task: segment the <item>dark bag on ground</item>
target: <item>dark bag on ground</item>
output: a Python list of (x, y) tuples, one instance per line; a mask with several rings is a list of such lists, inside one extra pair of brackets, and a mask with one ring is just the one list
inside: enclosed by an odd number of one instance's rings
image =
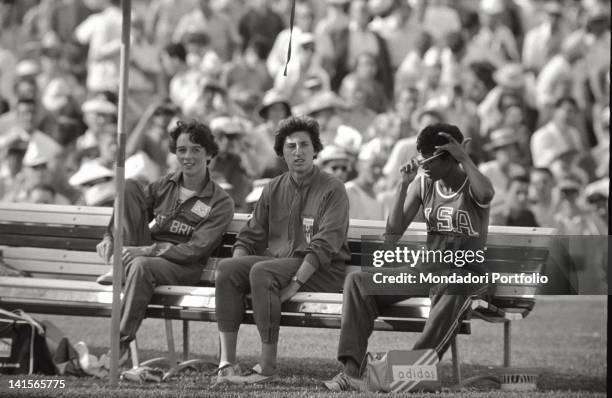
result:
[(0, 309), (0, 373), (9, 374), (25, 374), (68, 375), (83, 376), (87, 374), (80, 367), (78, 354), (62, 331), (48, 321), (38, 322), (21, 310), (16, 310), (12, 312)]
[(48, 348), (46, 340), (43, 326), (22, 311), (17, 311), (11, 312), (0, 309), (0, 373), (7, 374), (31, 374), (36, 373), (48, 375), (52, 375), (56, 374), (56, 368), (53, 362), (52, 356)]

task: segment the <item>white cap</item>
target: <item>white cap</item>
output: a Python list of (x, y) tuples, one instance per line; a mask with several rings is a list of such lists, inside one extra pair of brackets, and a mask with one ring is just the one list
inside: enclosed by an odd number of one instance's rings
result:
[(91, 206), (98, 206), (104, 204), (112, 199), (116, 196), (115, 181), (109, 181), (98, 184), (86, 189), (84, 192), (84, 198), (86, 205)]
[(381, 138), (375, 138), (361, 146), (361, 150), (359, 151), (358, 160), (363, 161), (368, 161), (378, 159), (384, 159), (385, 155), (384, 147)]
[(160, 178), (160, 171), (158, 165), (149, 158), (144, 152), (140, 151), (126, 159), (125, 164), (125, 178), (137, 179), (138, 180), (143, 180), (149, 183), (153, 182)]
[(96, 161), (87, 161), (82, 164), (77, 172), (71, 176), (69, 180), (69, 184), (73, 186), (78, 186), (86, 184), (104, 178), (113, 178), (114, 174), (113, 171), (103, 166)]
[(253, 190), (249, 193), (245, 199), (246, 204), (247, 203), (253, 203), (258, 201), (261, 196), (261, 193), (262, 195), (264, 187), (272, 180), (269, 178), (261, 178), (263, 179), (258, 179), (253, 182)]
[(99, 97), (95, 97), (88, 100), (82, 105), (81, 110), (85, 113), (115, 114), (117, 113), (117, 106), (104, 98)]
[(441, 51), (439, 48), (435, 47), (430, 47), (426, 52), (423, 57), (423, 64), (426, 66), (433, 66), (441, 64), (442, 59), (441, 56)]
[(497, 14), (502, 13), (505, 9), (504, 3), (503, 0), (481, 0), (479, 5), (480, 11), (481, 11), (487, 14)]
[(350, 153), (356, 154), (359, 152), (363, 138), (359, 131), (349, 126), (345, 125), (341, 125), (337, 127), (336, 136), (334, 140), (334, 144), (346, 150)]
[(41, 71), (39, 64), (35, 61), (30, 59), (26, 59), (21, 61), (16, 65), (15, 70), (15, 74), (20, 77), (38, 75)]
[(47, 163), (61, 153), (63, 149), (61, 145), (51, 137), (41, 132), (35, 132), (32, 136), (23, 159), (23, 165), (31, 167)]

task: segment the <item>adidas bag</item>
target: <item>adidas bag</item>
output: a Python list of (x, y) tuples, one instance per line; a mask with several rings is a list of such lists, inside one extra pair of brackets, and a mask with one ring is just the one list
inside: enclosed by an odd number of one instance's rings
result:
[(367, 353), (364, 363), (367, 390), (375, 392), (392, 392), (396, 393), (414, 391), (434, 391), (439, 390), (441, 386), (439, 378), (437, 365), (439, 360), (435, 351), (430, 349), (412, 351), (400, 350), (394, 350), (383, 353)]

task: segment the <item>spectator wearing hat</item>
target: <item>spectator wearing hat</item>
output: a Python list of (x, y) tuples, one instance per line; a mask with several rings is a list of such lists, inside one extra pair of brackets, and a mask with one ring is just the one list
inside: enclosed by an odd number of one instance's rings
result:
[(524, 169), (521, 165), (520, 144), (520, 138), (511, 130), (507, 128), (504, 128), (493, 131), (491, 134), (489, 143), (485, 145), (485, 150), (493, 155), (493, 160), (480, 164), (478, 168), (482, 174), (486, 176), (492, 183), (495, 191), (495, 195), (491, 203), (491, 213), (492, 217), (503, 211), (504, 203), (504, 199), (508, 191), (512, 176), (517, 175), (524, 174)]
[(539, 227), (534, 214), (529, 208), (528, 196), (529, 190), (529, 176), (524, 172), (517, 175), (511, 176), (503, 199), (504, 203), (503, 209), (491, 215), (491, 225), (519, 226), (524, 227)]
[(14, 186), (12, 190), (5, 193), (3, 200), (11, 202), (31, 202), (31, 191), (34, 186), (42, 183), (52, 185), (56, 191), (55, 200), (54, 204), (61, 204), (65, 205), (77, 203), (81, 200), (81, 192), (69, 185), (68, 180), (64, 168), (64, 150), (61, 145), (47, 135), (36, 131), (31, 137), (28, 144), (27, 149), (23, 157), (23, 183), (19, 186)]
[(380, 180), (383, 175), (383, 168), (385, 164), (386, 155), (380, 139), (373, 139), (362, 146), (356, 164), (357, 177), (345, 183), (345, 186), (349, 200), (349, 218), (354, 219), (385, 220), (385, 210), (382, 201), (378, 199), (375, 186)]
[(343, 183), (347, 182), (353, 167), (353, 157), (348, 154), (344, 149), (335, 145), (328, 145), (318, 155), (316, 163), (320, 168), (323, 171), (335, 176), (340, 179)]
[(82, 163), (78, 171), (70, 177), (68, 183), (83, 192), (83, 201), (85, 205), (92, 206), (113, 206), (114, 199), (116, 195), (114, 176), (114, 172), (97, 161), (87, 161)]
[(22, 170), (23, 164), (23, 160), (28, 144), (27, 142), (17, 138), (9, 142), (6, 147), (6, 152), (3, 154), (2, 161), (0, 161), (0, 200), (4, 197), (5, 193), (17, 189), (17, 187), (24, 183)]
[(216, 157), (211, 162), (209, 167), (213, 180), (225, 183), (232, 187), (228, 191), (237, 211), (245, 211), (245, 198), (251, 192), (254, 176), (258, 174), (263, 164), (260, 159), (255, 158), (255, 154), (252, 150), (250, 141), (245, 135), (247, 134), (245, 122), (236, 117), (221, 116), (211, 120), (210, 124), (211, 130), (219, 146), (219, 151)]
[(558, 186), (560, 193), (560, 201), (557, 214), (555, 215), (556, 227), (560, 235), (603, 235), (607, 234), (607, 225), (593, 210), (582, 208), (579, 202), (580, 193), (584, 188), (584, 184), (572, 176), (568, 174), (559, 181)]
[(588, 145), (584, 136), (575, 126), (575, 120), (578, 109), (576, 101), (571, 97), (562, 97), (555, 102), (551, 120), (539, 129), (532, 135), (530, 143), (531, 152), (533, 163), (535, 167), (550, 167), (553, 159), (562, 152), (568, 149), (572, 149), (576, 151), (580, 157), (586, 157)]
[(526, 124), (530, 131), (534, 130), (538, 119), (538, 115), (535, 106), (535, 101), (533, 92), (534, 84), (532, 75), (526, 74), (523, 65), (516, 63), (509, 63), (496, 70), (493, 75), (494, 80), (497, 86), (491, 90), (478, 106), (478, 112), (481, 122), (481, 135), (486, 136), (499, 123), (501, 116), (499, 111), (500, 107), (499, 103), (502, 97), (508, 94), (513, 95), (520, 99), (526, 116)]
[(467, 58), (473, 61), (488, 61), (498, 67), (510, 62), (516, 62), (520, 60), (520, 56), (516, 40), (512, 32), (502, 21), (502, 17), (506, 10), (506, 5), (504, 0), (481, 0), (479, 6), (478, 14), (480, 23), (480, 28), (468, 45), (468, 53)]
[(579, 181), (582, 185), (586, 185), (591, 180), (589, 175), (585, 169), (581, 165), (582, 156), (580, 154), (575, 148), (565, 148), (557, 147), (557, 151), (553, 156), (549, 168), (555, 177), (556, 181), (559, 181), (569, 175), (571, 175), (574, 180)]
[(105, 134), (110, 134), (114, 133), (113, 127), (116, 126), (117, 118), (117, 106), (112, 102), (108, 100), (102, 95), (97, 95), (84, 102), (81, 108), (84, 116), (84, 120), (88, 128), (84, 134), (77, 139), (76, 147), (83, 157), (92, 159), (99, 156), (99, 148), (98, 143), (99, 137)]
[(317, 49), (314, 36), (310, 33), (303, 32), (297, 37), (299, 48), (298, 53), (288, 63), (286, 76), (283, 69), (279, 70), (275, 77), (274, 86), (274, 90), (278, 92), (289, 100), (289, 103), (296, 104), (301, 103), (309, 98), (310, 91), (305, 87), (305, 82), (310, 79), (315, 78), (319, 80), (321, 84), (320, 91), (330, 91), (330, 77), (320, 64), (320, 59), (317, 53)]
[(184, 15), (177, 24), (172, 36), (174, 42), (183, 41), (190, 32), (200, 32), (205, 33), (209, 40), (211, 49), (220, 57), (222, 61), (230, 61), (234, 55), (240, 48), (241, 39), (239, 35), (235, 24), (223, 13), (218, 11), (211, 7), (211, 0), (199, 0), (197, 8)]
[(319, 125), (320, 138), (324, 146), (334, 142), (338, 126), (343, 125), (343, 118), (342, 111), (346, 110), (346, 102), (332, 91), (323, 91), (308, 99), (303, 103), (293, 107), (293, 114), (310, 116), (316, 119)]
[(558, 205), (558, 191), (555, 186), (555, 178), (552, 173), (548, 168), (533, 168), (530, 172), (529, 199), (530, 205), (530, 209), (534, 215), (539, 226), (544, 227), (553, 227), (555, 224), (554, 217), (557, 211)]
[(522, 63), (528, 69), (534, 71), (537, 75), (551, 58), (557, 54), (561, 49), (562, 40), (569, 34), (570, 30), (565, 21), (563, 15), (563, 9), (560, 3), (556, 1), (548, 1), (542, 6), (543, 21), (537, 26), (528, 31), (525, 36), (523, 43), (522, 54)]
[(552, 109), (555, 101), (560, 90), (560, 85), (567, 85), (570, 91), (567, 95), (575, 95), (578, 86), (582, 81), (580, 76), (582, 72), (578, 70), (579, 66), (583, 63), (578, 64), (585, 56), (586, 43), (583, 35), (573, 34), (563, 41), (559, 54), (555, 55), (547, 62), (538, 75), (536, 83), (536, 99), (539, 110), (545, 115)]
[(610, 181), (608, 176), (593, 182), (587, 185), (585, 189), (584, 195), (587, 205), (597, 213), (605, 225), (608, 221), (609, 202), (608, 200), (609, 194), (609, 185)]

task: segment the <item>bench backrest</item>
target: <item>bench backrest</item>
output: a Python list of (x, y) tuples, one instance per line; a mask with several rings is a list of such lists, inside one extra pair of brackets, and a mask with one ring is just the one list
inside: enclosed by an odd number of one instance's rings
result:
[[(95, 252), (95, 246), (100, 240), (110, 219), (112, 208), (104, 207), (41, 205), (10, 203), (0, 203), (0, 248), (6, 263), (37, 276), (73, 279), (92, 280), (109, 270)], [(521, 272), (540, 272), (547, 260), (552, 229), (490, 226), (488, 236), (486, 258), (487, 267), (492, 272), (508, 273)], [(351, 220), (348, 235), (349, 245), (352, 256), (347, 272), (357, 270), (361, 266), (371, 264), (371, 247), (384, 232), (385, 225), (384, 221)], [(202, 275), (201, 285), (214, 285), (214, 270), (219, 259), (230, 256), (235, 237), (250, 216), (246, 214), (236, 214), (223, 238), (221, 245), (210, 260)], [(497, 285), (495, 295), (506, 300), (523, 299), (531, 297), (536, 293), (537, 285), (522, 284)], [(413, 223), (403, 236), (412, 248), (422, 247), (426, 237), (425, 224)]]

